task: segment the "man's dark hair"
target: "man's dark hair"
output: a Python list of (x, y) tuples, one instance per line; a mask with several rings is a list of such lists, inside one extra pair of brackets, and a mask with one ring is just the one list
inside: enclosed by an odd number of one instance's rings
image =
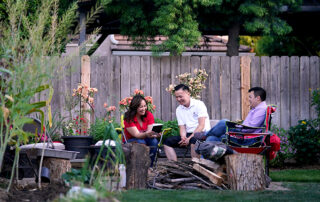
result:
[(181, 89), (185, 91), (191, 92), (190, 91), (190, 90), (188, 86), (184, 84), (177, 84), (179, 85), (175, 86), (174, 91), (177, 91)]
[(252, 92), (253, 90), (254, 94), (255, 97), (260, 96), (261, 100), (264, 101), (265, 101), (266, 97), (266, 92), (263, 88), (259, 87), (252, 87), (254, 88), (250, 88), (248, 91), (248, 92)]

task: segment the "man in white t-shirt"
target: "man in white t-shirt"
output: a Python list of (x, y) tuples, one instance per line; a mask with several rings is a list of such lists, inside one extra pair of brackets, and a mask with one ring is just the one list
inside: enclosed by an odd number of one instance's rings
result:
[(164, 142), (164, 150), (168, 159), (171, 160), (177, 161), (177, 157), (175, 151), (172, 147), (187, 147), (190, 143), (191, 149), (191, 157), (200, 157), (195, 152), (195, 147), (196, 139), (193, 137), (195, 132), (204, 132), (210, 130), (210, 123), (209, 118), (205, 104), (202, 101), (194, 99), (190, 97), (190, 92), (189, 87), (183, 84), (180, 84), (175, 87), (175, 93), (176, 99), (180, 104), (176, 110), (176, 115), (179, 127), (180, 136), (175, 136), (167, 138)]

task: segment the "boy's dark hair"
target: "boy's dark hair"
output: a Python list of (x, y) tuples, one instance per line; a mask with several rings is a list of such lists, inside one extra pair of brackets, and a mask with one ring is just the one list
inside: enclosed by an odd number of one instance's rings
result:
[(254, 94), (255, 97), (260, 96), (261, 100), (264, 101), (265, 101), (266, 97), (266, 92), (263, 88), (259, 87), (253, 87), (249, 89), (248, 92), (252, 92), (253, 90)]
[(175, 86), (174, 91), (177, 91), (181, 89), (186, 91), (190, 92), (190, 90), (188, 86), (184, 84), (177, 84), (179, 85)]

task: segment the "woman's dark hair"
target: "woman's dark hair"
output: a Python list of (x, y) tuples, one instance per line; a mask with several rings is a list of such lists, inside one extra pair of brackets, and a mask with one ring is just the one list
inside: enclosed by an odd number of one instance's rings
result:
[[(137, 109), (138, 109), (140, 105), (142, 100), (144, 100), (146, 104), (147, 102), (144, 97), (138, 94), (139, 95), (135, 95), (132, 100), (129, 106), (129, 108), (127, 112), (125, 112), (124, 116), (124, 120), (129, 123), (132, 122), (133, 122), (135, 115), (136, 117)], [(142, 122), (143, 120), (146, 116), (146, 114), (142, 116), (141, 115)]]

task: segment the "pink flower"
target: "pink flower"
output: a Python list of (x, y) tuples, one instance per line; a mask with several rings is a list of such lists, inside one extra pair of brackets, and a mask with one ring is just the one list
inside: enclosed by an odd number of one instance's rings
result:
[(107, 108), (107, 106), (108, 106), (106, 102), (103, 104), (104, 109), (105, 108)]

